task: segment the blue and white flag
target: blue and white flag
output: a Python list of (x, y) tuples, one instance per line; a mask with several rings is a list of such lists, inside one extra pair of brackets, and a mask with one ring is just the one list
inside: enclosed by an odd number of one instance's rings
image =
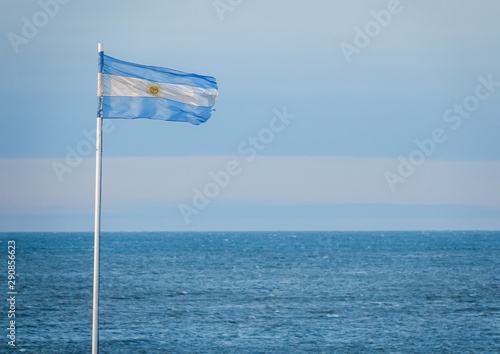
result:
[(100, 53), (101, 92), (99, 105), (103, 118), (118, 119), (125, 119), (146, 118), (160, 120), (187, 122), (197, 125), (204, 122), (210, 118), (218, 93), (217, 81), (212, 77), (186, 73), (162, 67), (146, 66), (119, 60)]

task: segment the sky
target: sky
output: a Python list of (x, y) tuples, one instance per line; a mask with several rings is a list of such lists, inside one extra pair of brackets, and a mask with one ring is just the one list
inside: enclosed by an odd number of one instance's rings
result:
[(0, 127), (0, 231), (93, 231), (94, 224), (95, 151), (97, 64), (97, 44), (102, 42), (105, 54), (122, 60), (216, 77), (220, 93), (211, 119), (201, 125), (145, 120), (105, 120), (103, 144), (102, 231), (302, 230), (499, 230), (500, 226), (500, 49), (498, 42), (500, 2), (492, 0), (417, 1), (257, 0), (152, 0), (145, 2), (126, 0), (38, 0), (0, 2)]

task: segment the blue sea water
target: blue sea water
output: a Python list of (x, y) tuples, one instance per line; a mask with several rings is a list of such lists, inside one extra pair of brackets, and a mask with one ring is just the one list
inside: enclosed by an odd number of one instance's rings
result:
[[(100, 346), (101, 353), (445, 353), (500, 352), (500, 232), (203, 232), (197, 233), (102, 233), (101, 248)], [(92, 313), (93, 237), (92, 233), (2, 233), (0, 237), (0, 255), (4, 268), (0, 290), (7, 300), (7, 240), (16, 240), (16, 348), (7, 344), (9, 302), (3, 301), (0, 315), (3, 331), (0, 352), (55, 353), (89, 353), (91, 349)]]

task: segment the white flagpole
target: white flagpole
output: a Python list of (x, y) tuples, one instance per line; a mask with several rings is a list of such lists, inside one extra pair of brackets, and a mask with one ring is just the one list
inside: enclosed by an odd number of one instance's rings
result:
[[(96, 173), (95, 196), (95, 226), (94, 249), (94, 268), (93, 291), (93, 321), (92, 344), (92, 354), (98, 354), (99, 334), (99, 267), (100, 257), (99, 252), (100, 244), (101, 194), (102, 166), (102, 110), (102, 104), (99, 108), (99, 113), (97, 119), (96, 148)], [(100, 42), (98, 45), (99, 60), (98, 83), (97, 93), (99, 98), (102, 94), (101, 77), (101, 71), (100, 54), (102, 51), (102, 45)]]

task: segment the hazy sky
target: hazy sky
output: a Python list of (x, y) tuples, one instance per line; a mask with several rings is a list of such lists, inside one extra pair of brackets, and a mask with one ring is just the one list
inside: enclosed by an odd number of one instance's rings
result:
[(102, 221), (103, 230), (293, 230), (500, 229), (500, 29), (498, 1), (433, 1), (235, 0), (121, 1), (38, 0), (0, 2), (0, 102), (2, 107), (0, 137), (0, 231), (92, 231), (94, 206), (97, 43), (102, 42), (107, 56), (147, 65), (155, 65), (216, 77), (220, 90), (213, 117), (203, 125), (145, 120), (108, 120), (104, 133)]

